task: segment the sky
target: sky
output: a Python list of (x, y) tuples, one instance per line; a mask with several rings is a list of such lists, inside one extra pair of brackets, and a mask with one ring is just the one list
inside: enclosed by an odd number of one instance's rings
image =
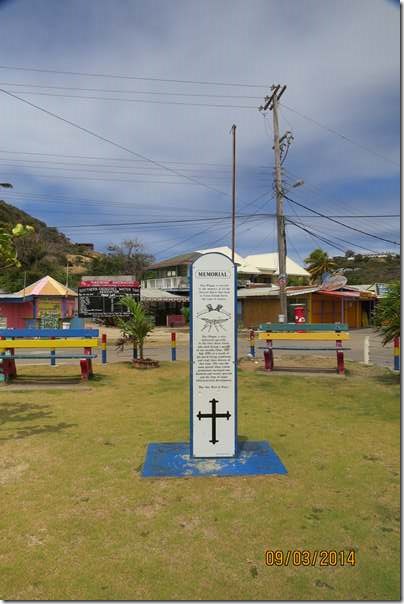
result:
[[(283, 163), (288, 255), (300, 263), (317, 246), (336, 256), (350, 249), (358, 253), (399, 251), (400, 167), (400, 12), (398, 1), (386, 0), (175, 0), (71, 0), (62, 3), (51, 0), (0, 0), (0, 92), (1, 98), (0, 181), (13, 183), (13, 189), (2, 190), (2, 198), (64, 232), (73, 242), (93, 242), (98, 251), (126, 239), (138, 239), (158, 260), (197, 249), (231, 245), (232, 169), (232, 125), (236, 124), (237, 253), (245, 255), (277, 251), (273, 174), (273, 114), (258, 111), (273, 84), (286, 85), (279, 111), (280, 134), (291, 131), (294, 138)], [(323, 216), (343, 222), (348, 228)]]

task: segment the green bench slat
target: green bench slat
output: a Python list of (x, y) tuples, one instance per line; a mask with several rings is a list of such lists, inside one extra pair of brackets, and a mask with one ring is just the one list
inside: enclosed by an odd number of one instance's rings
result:
[(331, 323), (318, 324), (302, 323), (297, 324), (295, 323), (265, 323), (259, 325), (258, 331), (279, 332), (294, 332), (298, 331), (305, 332), (341, 331), (347, 332), (349, 329), (347, 324)]

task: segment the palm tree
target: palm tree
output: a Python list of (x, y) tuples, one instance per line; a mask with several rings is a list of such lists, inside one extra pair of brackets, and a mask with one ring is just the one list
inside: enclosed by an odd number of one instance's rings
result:
[(326, 252), (320, 248), (318, 248), (313, 251), (310, 254), (305, 260), (305, 262), (308, 266), (307, 265), (307, 269), (311, 276), (311, 283), (321, 283), (321, 279), (323, 274), (329, 272), (337, 267), (337, 265), (332, 258), (329, 257), (327, 252)]
[(400, 302), (401, 294), (399, 282), (395, 282), (390, 285), (386, 296), (380, 300), (377, 304), (374, 316), (376, 326), (379, 332), (383, 337), (383, 346), (400, 336), (400, 332), (401, 328), (400, 323)]
[(130, 296), (121, 297), (121, 303), (127, 306), (131, 316), (125, 320), (121, 318), (117, 318), (117, 323), (122, 333), (121, 337), (117, 341), (116, 348), (122, 352), (126, 343), (133, 343), (133, 359), (137, 358), (137, 350), (139, 346), (140, 359), (143, 359), (143, 350), (145, 338), (154, 329), (154, 324), (150, 316), (147, 315), (145, 309), (141, 303), (137, 302)]

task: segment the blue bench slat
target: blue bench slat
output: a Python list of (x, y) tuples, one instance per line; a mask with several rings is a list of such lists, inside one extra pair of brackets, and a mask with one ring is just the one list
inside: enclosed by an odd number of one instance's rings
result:
[(298, 331), (311, 332), (334, 331), (349, 331), (348, 324), (332, 323), (319, 324), (301, 323), (298, 324), (294, 323), (265, 323), (259, 325), (259, 331), (286, 332), (293, 332)]
[(0, 329), (0, 336), (12, 338), (14, 337), (23, 338), (48, 338), (55, 337), (59, 338), (82, 337), (99, 337), (99, 329), (31, 329), (27, 328), (21, 329), (12, 329), (8, 328), (6, 329)]

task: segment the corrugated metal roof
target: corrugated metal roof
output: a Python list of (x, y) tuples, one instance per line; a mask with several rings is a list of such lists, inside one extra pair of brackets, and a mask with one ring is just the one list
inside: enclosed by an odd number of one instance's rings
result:
[[(279, 297), (279, 286), (273, 286), (271, 287), (260, 287), (242, 288), (237, 291), (237, 298), (263, 297)], [(320, 289), (317, 287), (295, 287), (291, 286), (293, 287), (287, 288), (287, 297), (292, 297), (297, 296), (304, 295), (318, 291)]]
[(171, 302), (169, 301), (175, 302), (175, 301), (179, 302), (183, 302), (188, 301), (189, 298), (185, 296), (181, 296), (169, 293), (163, 290), (152, 288), (141, 288), (140, 293), (140, 297), (142, 301), (164, 301)]
[[(249, 274), (263, 274), (265, 275), (278, 274), (278, 252), (260, 254), (243, 257), (236, 253), (234, 257), (240, 273)], [(147, 268), (147, 270), (177, 266), (183, 264), (190, 264), (203, 254), (215, 252), (223, 254), (231, 258), (232, 254), (230, 247), (222, 246), (224, 247), (211, 248), (199, 250), (176, 256), (154, 263)], [(289, 257), (286, 257), (286, 264), (287, 274), (293, 276), (300, 276), (309, 277), (310, 275), (306, 270)]]
[[(251, 264), (255, 266), (262, 271), (271, 271), (276, 274), (279, 274), (279, 265), (278, 254), (276, 251), (271, 253), (249, 255), (244, 259), (246, 263)], [(287, 255), (286, 260), (286, 271), (288, 275), (295, 276), (304, 276), (309, 277), (310, 275), (306, 270), (289, 257)]]
[(15, 293), (15, 296), (31, 295), (40, 296), (72, 296), (76, 297), (78, 294), (71, 289), (63, 285), (57, 281), (53, 278), (47, 275), (32, 284), (21, 290)]
[(146, 270), (150, 270), (167, 267), (176, 266), (183, 264), (190, 264), (202, 255), (200, 252), (190, 252), (185, 254), (180, 255), (164, 260), (154, 263), (148, 266)]

